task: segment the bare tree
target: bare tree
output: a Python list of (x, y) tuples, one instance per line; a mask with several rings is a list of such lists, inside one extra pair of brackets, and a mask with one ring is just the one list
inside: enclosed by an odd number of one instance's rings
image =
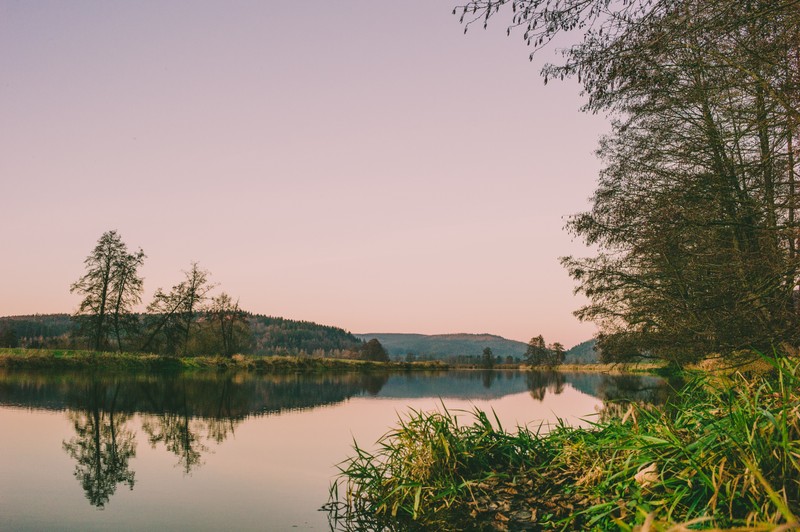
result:
[(189, 341), (198, 315), (203, 311), (203, 305), (214, 285), (208, 282), (209, 272), (199, 268), (197, 263), (193, 263), (190, 271), (184, 271), (185, 280), (174, 286), (168, 294), (159, 288), (154, 295), (153, 301), (147, 306), (149, 334), (140, 349), (147, 350), (153, 347), (160, 336), (161, 342), (161, 350), (171, 354), (183, 353), (188, 354)]
[(116, 231), (108, 231), (101, 236), (93, 250), (84, 262), (87, 272), (77, 281), (71, 285), (70, 291), (83, 294), (84, 298), (81, 302), (76, 315), (89, 338), (91, 347), (98, 351), (107, 347), (109, 334), (114, 331), (117, 341), (117, 349), (121, 348), (121, 324), (131, 312), (131, 307), (141, 301), (142, 281), (137, 271), (142, 264), (145, 256), (141, 249), (135, 253), (128, 253), (126, 245)]
[(139, 319), (132, 311), (133, 307), (142, 302), (141, 295), (143, 288), (143, 280), (137, 273), (138, 268), (143, 265), (145, 255), (141, 249), (135, 253), (123, 253), (118, 259), (115, 267), (116, 271), (113, 277), (111, 289), (114, 296), (112, 315), (113, 328), (118, 350), (122, 352), (122, 331), (129, 335), (138, 328)]
[(249, 331), (247, 325), (247, 318), (245, 312), (240, 309), (238, 301), (234, 302), (228, 294), (224, 292), (218, 296), (213, 298), (208, 312), (211, 320), (218, 329), (222, 348), (222, 354), (225, 356), (232, 356), (235, 352), (243, 347), (241, 339), (249, 335)]

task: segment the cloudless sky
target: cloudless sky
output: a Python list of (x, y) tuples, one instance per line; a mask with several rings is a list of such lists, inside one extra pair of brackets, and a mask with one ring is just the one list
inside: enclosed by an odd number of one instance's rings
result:
[(543, 60), (559, 59), (550, 49), (531, 63), (520, 35), (506, 36), (504, 20), (497, 19), (486, 32), (476, 25), (465, 36), (448, 0), (177, 1), (108, 2), (0, 1), (0, 315), (75, 311), (80, 299), (68, 286), (83, 274), (83, 261), (103, 231), (117, 229), (130, 248), (144, 248), (145, 303), (156, 288), (175, 285), (193, 260), (212, 272), (212, 279), (249, 311), (340, 326), (353, 332), (492, 333), (523, 341), (539, 334), (569, 346), (591, 337), (595, 328), (571, 316), (582, 301), (557, 257), (591, 252), (563, 230), (565, 217), (586, 209), (601, 164), (592, 155), (607, 120), (579, 112), (582, 101), (575, 81), (543, 83), (537, 74)]

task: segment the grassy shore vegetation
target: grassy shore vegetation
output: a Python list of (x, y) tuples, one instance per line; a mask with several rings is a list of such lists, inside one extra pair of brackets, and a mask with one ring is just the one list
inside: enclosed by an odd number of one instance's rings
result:
[(447, 369), (446, 365), (440, 362), (379, 362), (363, 360), (306, 357), (298, 356), (203, 356), (179, 357), (140, 353), (97, 352), (77, 350), (0, 348), (0, 368), (19, 369), (80, 369), (137, 370), (239, 370), (269, 373), (292, 372), (398, 370), (436, 370)]
[(612, 405), (588, 428), (571, 428), (560, 423), (547, 431), (527, 427), (507, 432), (492, 415), (476, 410), (472, 424), (461, 425), (452, 411), (413, 412), (380, 440), (374, 451), (356, 445), (354, 455), (340, 465), (341, 477), (332, 485), (329, 512), (338, 529), (443, 529), (530, 530), (553, 529), (632, 530), (746, 529), (755, 530), (795, 529), (800, 508), (800, 371), (798, 362), (774, 361), (769, 374), (716, 376), (696, 373), (665, 407), (655, 408), (644, 405)]

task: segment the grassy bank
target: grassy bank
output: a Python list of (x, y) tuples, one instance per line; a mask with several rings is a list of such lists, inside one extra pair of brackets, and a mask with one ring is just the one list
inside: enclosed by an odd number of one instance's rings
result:
[(562, 364), (553, 368), (555, 371), (585, 373), (601, 373), (615, 375), (642, 373), (652, 373), (662, 369), (667, 365), (664, 363), (643, 362), (641, 363), (634, 363), (622, 364), (618, 363), (578, 364)]
[(769, 375), (747, 377), (739, 373), (725, 378), (696, 375), (668, 406), (656, 409), (641, 405), (614, 406), (589, 430), (558, 426), (545, 435), (524, 428), (508, 432), (486, 413), (475, 412), (475, 423), (461, 427), (449, 411), (430, 413), (413, 412), (379, 442), (375, 453), (356, 447), (354, 456), (341, 465), (342, 475), (331, 491), (330, 515), (340, 529), (444, 529), (531, 530), (552, 529), (639, 530), (740, 529), (770, 530), (795, 526), (800, 509), (800, 377), (798, 367), (782, 360)]
[(113, 353), (52, 349), (39, 350), (35, 349), (0, 348), (0, 368), (33, 370), (38, 369), (68, 370), (85, 369), (161, 371), (166, 370), (238, 370), (268, 373), (297, 372), (396, 370), (433, 370), (448, 369), (445, 364), (434, 362), (416, 362), (412, 363), (398, 362), (383, 363), (357, 360), (284, 356), (256, 357), (236, 355), (230, 358), (217, 356), (177, 357), (137, 353)]
[(499, 370), (503, 371), (512, 370), (548, 372), (552, 371), (576, 373), (599, 373), (613, 375), (644, 373), (655, 373), (667, 367), (666, 363), (649, 362), (625, 363), (615, 363), (579, 364), (562, 364), (554, 366), (532, 366), (526, 363), (504, 364), (496, 364), (489, 368), (479, 364), (453, 363), (448, 366), (452, 369), (486, 371)]

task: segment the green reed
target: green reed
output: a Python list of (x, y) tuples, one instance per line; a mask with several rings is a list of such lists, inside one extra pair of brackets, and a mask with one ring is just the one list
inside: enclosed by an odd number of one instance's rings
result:
[[(559, 424), (548, 433), (523, 427), (509, 433), (482, 411), (474, 411), (472, 423), (461, 427), (453, 414), (445, 409), (431, 413), (413, 411), (369, 451), (355, 444), (354, 455), (340, 465), (341, 475), (332, 486), (328, 510), (340, 529), (356, 521), (361, 528), (436, 528), (541, 529), (649, 530), (728, 529), (772, 530), (779, 526), (790, 530), (800, 513), (800, 372), (796, 363), (781, 359), (770, 361), (774, 368), (768, 375), (716, 377), (697, 375), (665, 406), (625, 405), (584, 430)], [(530, 515), (526, 522), (512, 520), (514, 515)]]

